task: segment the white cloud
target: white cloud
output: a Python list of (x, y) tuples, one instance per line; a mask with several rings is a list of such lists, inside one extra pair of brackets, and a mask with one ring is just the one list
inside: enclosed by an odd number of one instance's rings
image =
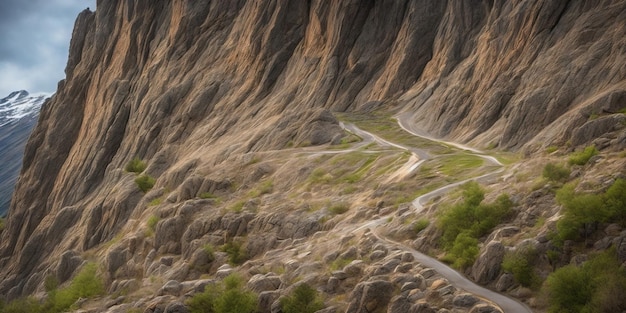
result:
[(0, 99), (15, 90), (25, 89), (31, 92), (55, 92), (58, 81), (64, 78), (64, 73), (73, 25), (77, 15), (87, 7), (95, 9), (95, 0), (38, 0), (20, 1), (1, 0), (0, 9), (0, 34), (4, 42), (0, 47)]

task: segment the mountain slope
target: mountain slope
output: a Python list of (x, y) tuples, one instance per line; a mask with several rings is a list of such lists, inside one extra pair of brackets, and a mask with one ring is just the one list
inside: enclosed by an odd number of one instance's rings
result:
[(5, 215), (8, 209), (13, 191), (20, 169), (24, 147), (32, 129), (36, 123), (40, 108), (48, 95), (31, 95), (27, 92), (23, 90), (14, 92), (0, 100), (0, 162), (1, 166), (0, 173), (0, 216)]
[[(97, 12), (83, 11), (76, 20), (64, 82), (40, 114), (39, 122), (26, 146), (23, 167), (0, 245), (1, 293), (13, 297), (40, 289), (45, 273), (55, 266), (65, 251), (88, 251), (114, 239), (120, 230), (129, 228), (146, 214), (144, 194), (133, 188), (133, 177), (123, 171), (125, 164), (136, 156), (148, 162), (145, 173), (157, 178), (155, 189), (168, 190), (177, 203), (225, 184), (239, 174), (237, 164), (255, 153), (290, 147), (323, 144), (342, 136), (342, 131), (327, 110), (344, 111), (381, 107), (396, 112), (407, 111), (415, 125), (435, 135), (484, 147), (495, 146), (532, 152), (551, 144), (564, 144), (596, 114), (609, 116), (623, 110), (626, 91), (626, 1), (587, 2), (583, 1), (448, 1), (430, 0), (398, 1), (157, 1), (99, 1)], [(582, 145), (624, 126), (618, 121), (602, 119), (601, 131), (576, 144)]]

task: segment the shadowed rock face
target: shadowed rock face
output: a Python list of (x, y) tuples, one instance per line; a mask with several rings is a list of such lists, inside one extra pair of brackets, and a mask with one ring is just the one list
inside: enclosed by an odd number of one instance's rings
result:
[[(84, 11), (77, 17), (64, 81), (60, 82), (55, 96), (42, 109), (38, 124), (27, 144), (21, 176), (0, 243), (0, 293), (12, 296), (31, 292), (45, 269), (58, 260), (63, 251), (88, 249), (113, 238), (126, 222), (143, 209), (137, 206), (143, 194), (132, 188), (132, 179), (121, 170), (126, 162), (136, 156), (148, 161), (147, 173), (159, 178), (157, 187), (177, 188), (198, 169), (206, 169), (246, 153), (287, 147), (287, 142), (320, 144), (331, 141), (340, 130), (326, 110), (354, 110), (373, 100), (411, 113), (413, 122), (435, 135), (479, 145), (495, 144), (503, 148), (534, 150), (541, 145), (567, 142), (589, 119), (590, 114), (611, 114), (622, 109), (626, 82), (626, 1), (442, 1), (438, 0), (390, 1), (229, 1), (102, 1), (98, 2), (97, 12)], [(596, 135), (615, 127), (592, 125)]]

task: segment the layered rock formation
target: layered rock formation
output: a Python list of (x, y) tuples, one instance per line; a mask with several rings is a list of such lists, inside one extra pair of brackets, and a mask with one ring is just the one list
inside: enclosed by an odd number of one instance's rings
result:
[[(347, 111), (380, 106), (409, 113), (418, 126), (435, 135), (480, 145), (533, 151), (543, 145), (565, 143), (583, 129), (593, 128), (592, 136), (574, 143), (583, 145), (601, 137), (624, 144), (610, 133), (624, 128), (623, 122), (609, 116), (624, 110), (626, 90), (626, 1), (442, 1), (436, 0), (388, 1), (99, 1), (96, 12), (83, 11), (76, 20), (64, 82), (60, 82), (56, 95), (43, 107), (39, 122), (26, 147), (23, 168), (0, 245), (0, 293), (12, 297), (37, 291), (50, 268), (74, 256), (60, 257), (67, 251), (86, 251), (113, 239), (120, 231), (134, 229), (145, 208), (144, 194), (134, 188), (133, 176), (123, 172), (124, 165), (135, 156), (148, 161), (145, 173), (157, 178), (155, 190), (175, 192), (171, 200), (178, 203), (204, 192), (227, 189), (235, 169), (226, 165), (256, 152), (331, 142), (343, 133), (328, 110)], [(184, 235), (183, 217), (164, 214), (174, 237)], [(182, 253), (181, 247), (164, 244), (163, 253)], [(272, 169), (259, 167), (257, 180)], [(592, 121), (600, 125), (589, 125), (591, 115), (603, 117)]]

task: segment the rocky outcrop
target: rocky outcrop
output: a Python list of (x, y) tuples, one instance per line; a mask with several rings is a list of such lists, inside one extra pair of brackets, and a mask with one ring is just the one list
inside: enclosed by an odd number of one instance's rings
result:
[[(609, 133), (612, 140), (622, 138), (622, 103), (626, 72), (625, 39), (626, 2), (614, 0), (596, 3), (553, 0), (515, 2), (507, 1), (260, 1), (99, 1), (96, 12), (86, 10), (77, 17), (65, 76), (53, 98), (43, 106), (38, 123), (26, 147), (23, 167), (0, 243), (0, 294), (29, 294), (42, 285), (34, 282), (49, 268), (57, 264), (63, 251), (88, 251), (113, 240), (119, 232), (136, 233), (149, 201), (164, 196), (169, 203), (181, 202), (211, 192), (232, 192), (231, 176), (246, 170), (241, 161), (247, 156), (294, 146), (335, 143), (343, 133), (331, 112), (383, 107), (407, 113), (411, 122), (435, 135), (485, 146), (532, 150), (545, 145), (567, 142), (576, 131), (590, 134), (580, 144)], [(262, 245), (273, 246), (277, 241), (305, 237), (320, 229), (317, 220), (293, 217), (261, 223), (251, 222), (253, 218), (273, 219), (270, 214), (255, 218), (250, 212), (233, 217), (192, 220), (194, 207), (186, 207), (187, 216), (162, 212), (153, 245), (148, 239), (142, 249), (175, 254), (194, 253), (187, 245), (201, 236), (233, 237), (268, 226), (276, 238), (265, 238)], [(122, 169), (135, 156), (148, 162), (144, 173), (157, 179), (153, 190), (145, 194), (134, 185), (135, 175)], [(108, 261), (109, 271), (119, 271), (118, 261), (128, 257), (123, 250)], [(589, 121), (588, 108), (602, 108), (598, 120)]]

